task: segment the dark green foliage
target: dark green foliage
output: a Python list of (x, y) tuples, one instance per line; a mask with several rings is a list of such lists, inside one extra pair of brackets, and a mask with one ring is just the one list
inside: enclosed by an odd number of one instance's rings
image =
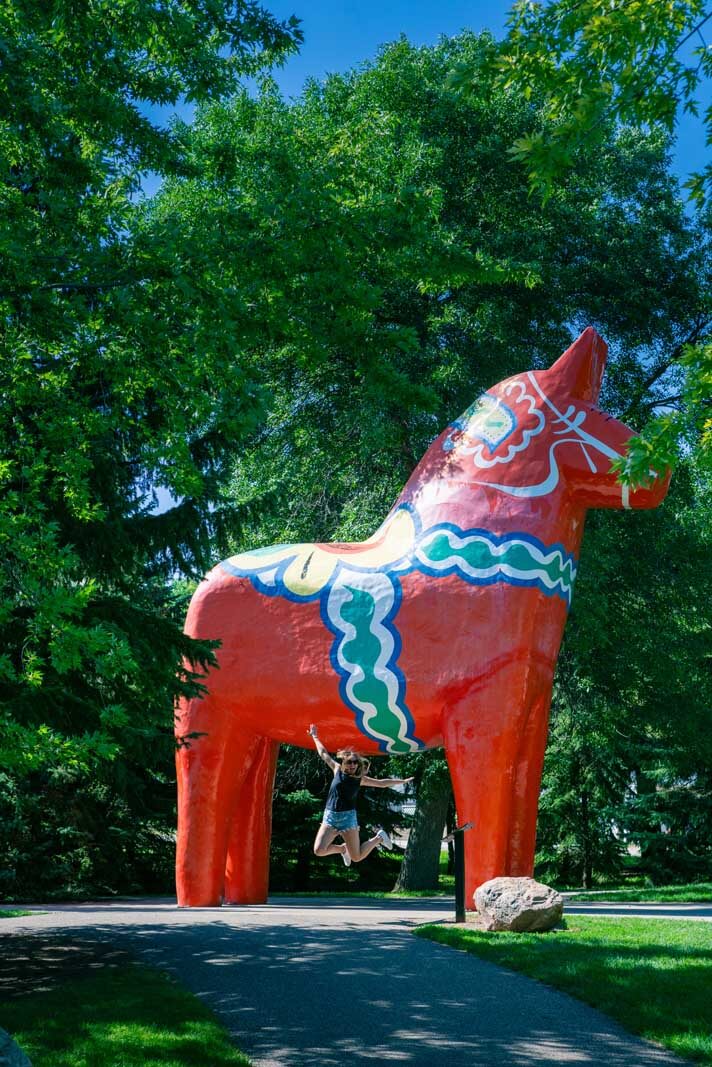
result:
[(454, 805), (449, 771), (442, 750), (432, 750), (400, 758), (391, 758), (390, 765), (400, 769), (388, 771), (403, 777), (413, 776), (414, 780), (411, 790), (416, 805), (414, 813), (407, 823), (410, 830), (408, 841), (396, 886), (399, 891), (438, 889), (443, 831), (446, 823), (452, 820), (454, 813)]
[(627, 791), (629, 771), (611, 720), (618, 711), (603, 704), (598, 696), (578, 689), (570, 702), (562, 693), (561, 678), (564, 669), (563, 664), (559, 668), (557, 694), (553, 708), (539, 811), (537, 842), (536, 875), (544, 881), (564, 885), (591, 886), (595, 874), (613, 880), (620, 876), (623, 865), (622, 849), (615, 822), (618, 808)]
[[(665, 136), (605, 128), (604, 146), (589, 154), (582, 145), (571, 179), (543, 206), (528, 195), (526, 177), (506, 159), (509, 139), (540, 120), (532, 106), (496, 89), (483, 73), (477, 93), (466, 103), (447, 90), (448, 73), (458, 60), (474, 60), (488, 48), (488, 39), (466, 34), (431, 48), (414, 48), (404, 40), (384, 49), (373, 66), (308, 85), (302, 97), (290, 107), (268, 85), (258, 101), (246, 97), (203, 111), (187, 137), (187, 151), (200, 178), (172, 182), (159, 199), (157, 218), (174, 227), (189, 225), (185, 238), (205, 249), (205, 259), (217, 258), (224, 285), (252, 293), (253, 329), (276, 307), (282, 311), (281, 325), (260, 348), (260, 368), (272, 399), (267, 421), (240, 456), (233, 487), (241, 503), (272, 494), (273, 511), (244, 526), (239, 547), (273, 540), (356, 539), (373, 532), (432, 438), (484, 388), (523, 368), (546, 365), (568, 344), (572, 326), (594, 323), (613, 345), (605, 405), (616, 412), (628, 407), (643, 378), (698, 326), (707, 282), (703, 240), (685, 216), (667, 166)], [(643, 389), (646, 406), (667, 395), (668, 379)]]
[[(702, 28), (709, 23), (710, 13), (705, 0), (638, 0), (616, 5), (603, 0), (554, 0), (536, 5), (519, 0), (513, 4), (507, 35), (485, 56), (492, 72), (496, 72), (500, 87), (543, 104), (550, 123), (510, 146), (512, 158), (525, 162), (532, 186), (549, 194), (565, 177), (581, 144), (600, 145), (606, 125), (612, 121), (646, 127), (658, 125), (672, 132), (680, 113), (699, 114), (704, 82), (712, 75), (712, 62)], [(466, 93), (478, 92), (481, 64), (459, 62), (450, 84)], [(702, 202), (712, 183), (712, 167), (708, 164), (702, 173), (693, 175), (688, 183), (697, 201)], [(704, 112), (704, 121), (709, 132), (712, 114)]]
[[(189, 0), (176, 4), (11, 0), (0, 9), (0, 100), (4, 121), (0, 137), (0, 414), (0, 764), (13, 776), (5, 797), (10, 821), (19, 820), (17, 837), (1, 824), (4, 891), (28, 890), (33, 865), (43, 893), (134, 883), (165, 867), (150, 836), (153, 826), (165, 827), (168, 815), (161, 791), (170, 772), (171, 709), (177, 696), (199, 691), (199, 672), (212, 661), (212, 643), (189, 642), (180, 632), (185, 605), (176, 603), (165, 587), (176, 569), (199, 574), (214, 544), (234, 534), (239, 512), (218, 499), (232, 451), (260, 417), (261, 399), (239, 358), (239, 344), (208, 304), (198, 278), (187, 276), (169, 232), (140, 232), (136, 199), (141, 173), (175, 174), (185, 169), (176, 135), (146, 118), (146, 106), (215, 99), (236, 87), (239, 77), (292, 50), (300, 36), (294, 24), (281, 25), (259, 7)], [(166, 515), (154, 515), (155, 487), (166, 487), (182, 502)], [(74, 788), (78, 801), (62, 804)]]
[[(172, 893), (174, 880), (174, 843), (172, 831), (174, 800), (174, 783), (158, 781), (142, 768), (130, 767), (126, 761), (115, 761), (99, 778), (93, 778), (80, 771), (44, 771), (18, 777), (0, 775), (0, 841), (4, 856), (0, 871), (0, 899), (37, 901), (106, 896), (115, 894)], [(165, 763), (171, 757), (171, 739), (167, 737), (162, 747)]]
[[(236, 520), (235, 511), (217, 505), (231, 450), (259, 416), (259, 399), (239, 365), (238, 345), (224, 342), (224, 325), (206, 317), (205, 293), (180, 270), (180, 253), (164, 232), (137, 233), (134, 197), (141, 170), (174, 173), (182, 168), (180, 147), (173, 134), (160, 129), (138, 112), (139, 103), (174, 103), (184, 94), (201, 101), (233, 89), (241, 70), (252, 71), (263, 48), (277, 55), (291, 47), (294, 35), (255, 6), (236, 14), (229, 6), (189, 0), (173, 13), (145, 0), (133, 5), (5, 4), (1, 18), (4, 57), (1, 93), (6, 125), (0, 138), (1, 183), (0, 372), (0, 540), (4, 544), (0, 622), (3, 756), (20, 768), (36, 763), (25, 749), (38, 745), (40, 761), (50, 757), (51, 741), (37, 729), (51, 722), (55, 744), (76, 742), (76, 760), (111, 755), (113, 730), (135, 721), (138, 693), (145, 721), (162, 717), (176, 694), (196, 690), (190, 672), (175, 670), (185, 653), (204, 665), (209, 648), (186, 643), (166, 602), (165, 580), (174, 570), (201, 571), (211, 546)], [(155, 486), (168, 488), (182, 503), (165, 515), (153, 515)], [(149, 686), (143, 685), (144, 664), (152, 660), (158, 669)]]

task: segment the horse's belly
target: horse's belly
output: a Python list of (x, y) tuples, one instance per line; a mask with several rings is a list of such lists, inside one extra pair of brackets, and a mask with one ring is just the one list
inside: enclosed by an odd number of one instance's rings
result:
[(210, 672), (206, 681), (209, 691), (231, 706), (246, 730), (286, 743), (312, 747), (307, 731), (312, 722), (318, 724), (320, 737), (331, 750), (347, 744), (374, 753), (380, 750), (361, 733), (340, 694), (341, 678), (332, 665), (331, 657), (334, 640), (322, 617), (319, 601), (299, 602), (258, 592), (250, 581), (214, 571), (193, 600), (185, 629), (191, 636), (221, 640), (221, 648), (216, 652), (220, 670)]
[(564, 604), (533, 589), (501, 584), (470, 586), (453, 577), (442, 577), (435, 581), (422, 575), (403, 575), (401, 600), (389, 611), (346, 622), (330, 616), (323, 599), (299, 602), (258, 591), (249, 581), (226, 575), (211, 579), (186, 628), (195, 636), (218, 638), (223, 642), (218, 654), (220, 670), (209, 675), (208, 687), (233, 704), (246, 729), (288, 743), (310, 746), (307, 728), (317, 722), (321, 739), (331, 749), (350, 744), (366, 752), (405, 751), (372, 726), (370, 707), (384, 694), (396, 713), (412, 724), (399, 735), (410, 739), (411, 749), (435, 747), (442, 743), (442, 717), (447, 708), (466, 699), (468, 691), (513, 658), (542, 657), (554, 663), (566, 613)]

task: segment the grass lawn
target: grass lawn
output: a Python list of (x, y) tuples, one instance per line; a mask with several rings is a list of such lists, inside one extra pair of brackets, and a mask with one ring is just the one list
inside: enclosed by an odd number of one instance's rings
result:
[(489, 933), (439, 925), (419, 926), (415, 934), (473, 953), (493, 963), (508, 967), (561, 989), (618, 1020), (625, 1028), (702, 1064), (712, 1064), (712, 925), (704, 922), (633, 918), (608, 918), (572, 916), (565, 919), (565, 928), (546, 934)]
[(699, 883), (695, 884), (663, 886), (652, 888), (618, 889), (601, 892), (578, 892), (567, 899), (574, 903), (587, 901), (600, 902), (610, 901), (627, 902), (665, 902), (676, 903), (712, 902), (712, 883)]
[(0, 1025), (10, 1033), (32, 1061), (33, 1067), (206, 1067), (248, 1067), (250, 1061), (232, 1045), (226, 1031), (207, 1007), (191, 994), (161, 972), (136, 964), (126, 964), (77, 979), (63, 982), (49, 992), (38, 992), (2, 1003), (0, 1007)]
[(36, 913), (24, 910), (10, 910), (0, 909), (0, 919), (5, 918), (12, 918), (28, 916)]

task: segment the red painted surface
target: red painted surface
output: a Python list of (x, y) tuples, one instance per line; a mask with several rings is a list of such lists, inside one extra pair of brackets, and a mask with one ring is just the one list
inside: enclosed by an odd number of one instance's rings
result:
[[(348, 567), (374, 568), (364, 587), (377, 607), (397, 598), (381, 629), (401, 643), (378, 678), (401, 679), (400, 704), (413, 721), (408, 743), (415, 748), (445, 745), (460, 821), (476, 825), (465, 837), (468, 899), (480, 883), (498, 875), (529, 875), (533, 866), (538, 798), (554, 669), (569, 606), (564, 595), (499, 572), (496, 579), (463, 577), (463, 571), (437, 576), (398, 558), (404, 545), (407, 561), (416, 559), (416, 538), (432, 530), (452, 529), (456, 547), (482, 531), (497, 552), (500, 539), (519, 537), (528, 545), (560, 546), (562, 557), (577, 557), (587, 507), (655, 507), (665, 497), (669, 478), (653, 480), (649, 487), (627, 494), (610, 471), (612, 453), (623, 454), (632, 431), (595, 407), (607, 355), (605, 343), (589, 328), (549, 370), (517, 376), (490, 389), (476, 418), (448, 428), (427, 451), (380, 531), (360, 545), (295, 546), (301, 553), (281, 579), (235, 575), (273, 557), (233, 557), (233, 571), (215, 567), (195, 592), (185, 630), (196, 637), (220, 639), (219, 668), (208, 676), (209, 696), (180, 706), (176, 724), (177, 735), (201, 734), (177, 750), (178, 800), (177, 888), (180, 905), (260, 902), (266, 900), (273, 778), (279, 741), (310, 747), (308, 724), (318, 723), (320, 740), (332, 751), (349, 745), (373, 756), (386, 746), (358, 726), (360, 706), (343, 686), (359, 674), (339, 673), (336, 650), (349, 651), (341, 631), (333, 626), (333, 588), (348, 581)], [(513, 420), (498, 444), (501, 400)], [(420, 533), (408, 541), (413, 522)]]

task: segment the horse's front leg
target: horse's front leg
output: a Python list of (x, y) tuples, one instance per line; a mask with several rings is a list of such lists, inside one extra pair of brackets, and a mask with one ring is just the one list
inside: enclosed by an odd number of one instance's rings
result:
[(474, 682), (464, 697), (444, 711), (443, 738), (454, 791), (458, 824), (473, 823), (473, 829), (465, 833), (466, 897), (470, 906), (475, 889), (490, 878), (511, 874), (531, 874), (541, 762), (546, 733), (546, 715), (551, 686), (551, 668), (543, 668), (529, 658), (521, 660), (508, 659)]
[(538, 805), (547, 737), (553, 678), (547, 681), (545, 676), (539, 693), (533, 693), (528, 703), (526, 715), (519, 732), (520, 738), (512, 795), (512, 810), (511, 829), (506, 874), (517, 877), (532, 875), (534, 867)]
[(214, 906), (223, 903), (225, 888), (225, 875), (230, 829), (243, 784), (258, 752), (262, 738), (241, 731), (235, 709), (217, 694), (209, 693), (206, 697), (185, 701), (179, 708), (176, 725), (179, 744), (176, 755), (178, 794), (178, 822), (176, 848), (176, 876), (178, 903), (182, 906)]

